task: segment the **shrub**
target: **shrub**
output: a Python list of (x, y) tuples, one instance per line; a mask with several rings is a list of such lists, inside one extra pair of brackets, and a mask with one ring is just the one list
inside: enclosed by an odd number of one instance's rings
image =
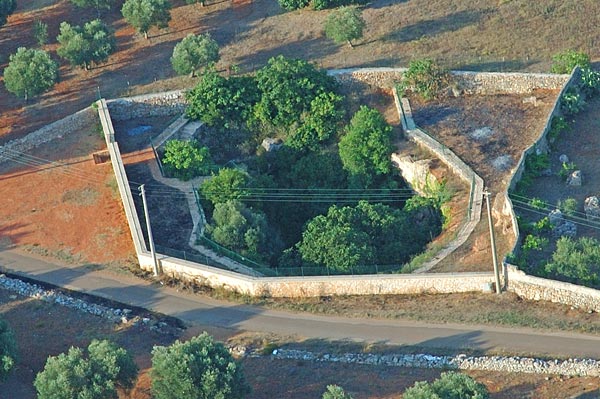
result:
[(559, 201), (558, 206), (562, 213), (568, 216), (573, 216), (576, 214), (578, 206), (578, 201), (574, 198), (567, 198), (567, 199)]
[(529, 200), (529, 204), (532, 208), (537, 209), (543, 209), (545, 208), (545, 204), (542, 199), (537, 198), (533, 198)]
[(17, 359), (17, 346), (14, 334), (5, 320), (0, 319), (0, 382), (4, 381), (8, 376), (14, 367)]
[(322, 399), (353, 399), (351, 395), (347, 394), (344, 390), (344, 389), (336, 385), (328, 385), (326, 391), (322, 394)]
[(279, 5), (283, 8), (289, 11), (297, 10), (298, 9), (304, 8), (309, 5), (310, 0), (278, 0)]
[(547, 233), (551, 231), (552, 229), (552, 225), (550, 221), (549, 217), (545, 217), (534, 223), (531, 227), (531, 231), (535, 234)]
[(404, 74), (403, 79), (402, 86), (417, 93), (427, 100), (432, 99), (440, 95), (445, 88), (447, 88), (451, 81), (451, 77), (448, 71), (442, 68), (430, 59), (424, 59), (420, 60), (414, 60), (410, 62), (408, 69)]
[(223, 168), (214, 176), (211, 179), (204, 181), (200, 187), (200, 191), (203, 197), (208, 200), (214, 205), (235, 199), (239, 199), (249, 194), (248, 187), (250, 177), (247, 173), (239, 169)]
[(552, 260), (546, 265), (545, 270), (550, 276), (558, 279), (578, 284), (589, 286), (597, 286), (600, 282), (600, 242), (596, 239), (588, 237), (583, 237), (576, 240), (567, 237), (563, 237), (558, 240), (556, 249), (552, 256)]
[(564, 117), (554, 116), (552, 119), (550, 131), (548, 133), (548, 138), (551, 144), (555, 141), (559, 136), (562, 132), (570, 131), (570, 126), (567, 122)]
[(524, 242), (521, 247), (523, 251), (527, 253), (533, 250), (541, 251), (547, 246), (549, 242), (547, 238), (533, 235), (526, 235)]
[(331, 12), (328, 16), (325, 23), (324, 30), (326, 36), (338, 44), (345, 42), (349, 43), (349, 47), (353, 47), (352, 40), (360, 39), (363, 35), (363, 31), (366, 23), (362, 17), (360, 10), (355, 7), (345, 6)]
[(567, 180), (571, 173), (578, 169), (575, 163), (571, 162), (563, 162), (561, 166), (561, 168), (558, 174), (563, 180)]
[(592, 97), (597, 94), (600, 90), (600, 72), (587, 68), (581, 70), (581, 79), (579, 85), (581, 91), (588, 97)]
[(190, 34), (180, 41), (174, 48), (171, 59), (171, 63), (174, 70), (178, 75), (184, 75), (189, 74), (193, 77), (196, 70), (203, 67), (207, 67), (215, 63), (219, 60), (219, 47), (217, 42), (207, 33), (198, 35)]
[(486, 388), (483, 384), (477, 382), (469, 376), (461, 373), (453, 372), (444, 372), (439, 378), (432, 382), (418, 382), (412, 387), (406, 390), (402, 396), (403, 399), (434, 399), (438, 398), (451, 399), (487, 399), (489, 394)]
[(564, 74), (570, 74), (575, 67), (578, 66), (583, 69), (584, 68), (590, 68), (590, 57), (586, 53), (577, 51), (575, 50), (569, 49), (558, 53), (553, 56), (553, 64), (551, 68), (551, 73)]
[(585, 108), (586, 104), (582, 97), (580, 93), (572, 89), (570, 89), (565, 92), (561, 98), (561, 109), (566, 115), (570, 115), (577, 114)]
[(155, 346), (152, 352), (152, 392), (155, 399), (236, 399), (243, 398), (249, 391), (249, 387), (246, 382), (240, 365), (236, 363), (232, 356), (224, 345), (215, 341), (206, 332), (185, 342), (177, 341), (169, 347)]
[(201, 147), (197, 141), (175, 140), (168, 140), (165, 145), (165, 152), (163, 156), (162, 161), (168, 174), (183, 180), (189, 180), (197, 176), (208, 175), (214, 166), (208, 147)]
[(112, 399), (117, 398), (116, 387), (131, 388), (137, 376), (137, 367), (126, 350), (106, 340), (100, 341), (95, 340), (87, 347), (88, 357), (86, 358), (82, 350), (78, 348), (71, 347), (67, 353), (49, 357), (43, 370), (36, 377), (34, 384), (39, 398), (75, 398), (98, 399)]

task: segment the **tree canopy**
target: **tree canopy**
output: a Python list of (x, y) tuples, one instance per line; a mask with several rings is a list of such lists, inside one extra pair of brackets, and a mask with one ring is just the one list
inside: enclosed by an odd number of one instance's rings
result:
[(393, 151), (392, 140), (392, 128), (387, 123), (382, 115), (375, 109), (362, 106), (354, 115), (346, 129), (346, 133), (339, 142), (339, 154), (345, 169), (349, 172), (352, 180), (356, 186), (364, 188), (369, 187), (378, 175), (384, 175), (389, 173), (392, 167), (391, 156)]
[(71, 0), (73, 4), (74, 4), (79, 7), (84, 7), (100, 9), (111, 9), (114, 4), (115, 4), (115, 0)]
[(8, 16), (9, 16), (15, 11), (16, 7), (16, 0), (0, 0), (0, 27), (1, 27), (5, 24), (6, 24)]
[(328, 385), (325, 392), (323, 393), (322, 398), (323, 399), (353, 399), (351, 395), (347, 394), (344, 390), (344, 389), (339, 386), (335, 385)]
[(249, 387), (246, 382), (240, 365), (236, 363), (227, 349), (223, 344), (216, 342), (206, 332), (185, 342), (177, 341), (169, 347), (155, 346), (152, 352), (152, 392), (155, 399), (242, 399), (249, 391)]
[(350, 6), (343, 6), (331, 12), (328, 16), (325, 23), (324, 29), (326, 36), (338, 44), (346, 42), (352, 47), (353, 47), (352, 41), (358, 39), (362, 38), (364, 28), (366, 24), (364, 19), (363, 19), (359, 8)]
[(195, 140), (168, 140), (165, 145), (165, 152), (162, 158), (162, 162), (168, 173), (182, 180), (189, 180), (195, 177), (209, 174), (214, 166), (208, 147), (201, 146), (199, 142)]
[(0, 319), (0, 382), (4, 381), (8, 376), (14, 367), (17, 359), (17, 346), (14, 334), (7, 323), (4, 319)]
[(424, 381), (415, 383), (413, 387), (407, 389), (402, 396), (403, 399), (487, 399), (489, 394), (486, 388), (483, 384), (477, 382), (472, 378), (465, 374), (454, 372), (446, 372), (441, 374), (441, 377), (430, 383)]
[(85, 23), (83, 27), (77, 26), (72, 26), (66, 22), (62, 22), (60, 26), (60, 32), (56, 39), (60, 45), (57, 50), (58, 55), (68, 60), (71, 65), (76, 66), (80, 66), (86, 69), (90, 69), (91, 65), (105, 62), (108, 58), (115, 50), (116, 46), (116, 42), (114, 34), (100, 19), (96, 19), (89, 22)]
[(552, 259), (545, 267), (546, 273), (555, 278), (578, 284), (590, 286), (597, 286), (600, 282), (600, 241), (591, 237), (582, 237), (578, 239), (573, 239), (566, 237), (561, 237), (556, 244), (556, 250), (552, 255)]
[(8, 66), (4, 69), (4, 82), (8, 91), (27, 100), (29, 98), (40, 94), (48, 90), (53, 87), (58, 77), (58, 64), (50, 58), (49, 54), (42, 50), (24, 48), (20, 47), (15, 54), (11, 54)]
[(68, 352), (49, 357), (44, 368), (36, 377), (34, 384), (39, 398), (75, 398), (98, 399), (117, 399), (116, 387), (131, 388), (136, 380), (138, 369), (133, 360), (126, 350), (117, 346), (113, 343), (106, 340), (93, 340), (87, 348), (87, 358), (80, 348), (71, 347)]
[(171, 18), (170, 12), (171, 8), (171, 3), (167, 0), (126, 0), (122, 8), (122, 14), (126, 21), (141, 33), (143, 33), (146, 39), (148, 38), (148, 30), (153, 26), (160, 28), (166, 28)]
[(174, 47), (173, 54), (171, 58), (171, 63), (174, 70), (178, 75), (183, 75), (190, 74), (192, 77), (199, 68), (206, 67), (219, 61), (219, 47), (217, 42), (211, 38), (209, 33), (197, 35), (190, 34), (183, 39)]
[(204, 198), (208, 200), (214, 205), (235, 199), (239, 199), (248, 194), (247, 188), (250, 181), (250, 176), (245, 172), (238, 169), (224, 168), (219, 170), (218, 174), (208, 180), (204, 181), (200, 187), (200, 192)]

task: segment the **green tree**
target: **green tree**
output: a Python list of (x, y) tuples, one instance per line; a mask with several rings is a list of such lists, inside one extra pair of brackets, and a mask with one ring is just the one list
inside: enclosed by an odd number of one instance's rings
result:
[(1, 27), (5, 24), (6, 24), (8, 16), (9, 16), (15, 11), (16, 7), (16, 0), (0, 0), (0, 27)]
[(392, 128), (387, 123), (382, 115), (375, 109), (362, 106), (355, 114), (346, 128), (346, 133), (339, 142), (339, 154), (344, 167), (350, 174), (350, 178), (355, 186), (369, 187), (374, 180), (375, 176), (388, 174), (391, 170), (391, 155), (393, 151), (392, 140)]
[(249, 194), (249, 192), (247, 188), (250, 181), (250, 176), (245, 172), (238, 169), (223, 168), (214, 176), (208, 180), (204, 181), (200, 187), (200, 191), (203, 197), (210, 201), (214, 205), (234, 199), (239, 199)]
[(0, 382), (5, 381), (8, 376), (14, 367), (17, 359), (17, 346), (14, 334), (5, 320), (0, 319)]
[(591, 64), (589, 55), (584, 52), (580, 52), (572, 49), (568, 49), (558, 53), (553, 56), (553, 63), (551, 69), (551, 73), (564, 74), (570, 74), (575, 67), (578, 66), (583, 69), (591, 69)]
[(200, 120), (209, 126), (221, 129), (239, 128), (245, 125), (251, 114), (254, 106), (259, 100), (260, 95), (254, 79), (249, 77), (236, 77), (224, 78), (213, 70), (208, 70), (201, 78), (195, 87), (184, 94), (188, 103), (186, 111), (186, 116), (191, 119)]
[(357, 7), (345, 6), (332, 11), (327, 17), (324, 28), (325, 35), (336, 43), (341, 44), (339, 43), (347, 42), (353, 48), (352, 40), (354, 40), (362, 38), (364, 29), (366, 24), (362, 17), (361, 12)]
[(79, 7), (95, 8), (98, 10), (103, 9), (107, 9), (107, 10), (111, 9), (115, 2), (114, 0), (71, 0), (73, 4), (74, 4)]
[(206, 332), (185, 342), (177, 341), (169, 347), (155, 346), (152, 352), (152, 392), (155, 399), (236, 399), (243, 398), (249, 391), (249, 387), (245, 381), (241, 367), (233, 358), (223, 344), (216, 342)]
[(206, 4), (206, 0), (185, 0), (186, 4), (194, 4), (199, 3), (203, 8)]
[(37, 18), (34, 22), (32, 30), (33, 35), (35, 39), (39, 46), (43, 46), (47, 43), (48, 37), (48, 25)]
[(322, 399), (353, 399), (351, 395), (347, 394), (342, 388), (336, 385), (328, 385), (326, 391), (322, 394)]
[(430, 383), (424, 381), (415, 383), (413, 387), (407, 389), (402, 396), (403, 399), (487, 399), (489, 394), (486, 388), (483, 384), (477, 382), (468, 375), (455, 372), (446, 372), (441, 374), (440, 378)]
[(278, 0), (279, 5), (283, 8), (289, 11), (292, 11), (298, 9), (305, 8), (310, 2), (310, 0)]
[(143, 33), (145, 38), (148, 39), (148, 31), (152, 26), (156, 26), (159, 28), (166, 28), (171, 18), (170, 12), (171, 8), (171, 3), (167, 0), (126, 0), (122, 8), (122, 14), (126, 21), (141, 33)]
[(219, 47), (216, 41), (210, 37), (209, 33), (198, 35), (190, 34), (186, 37), (174, 47), (173, 54), (171, 58), (171, 63), (173, 68), (178, 75), (190, 74), (193, 78), (196, 70), (203, 67), (207, 67), (212, 64), (216, 63), (219, 59)]
[(275, 126), (288, 127), (298, 123), (303, 114), (310, 111), (313, 100), (321, 94), (333, 91), (338, 87), (335, 80), (326, 74), (325, 70), (320, 70), (304, 60), (286, 58), (281, 55), (270, 59), (267, 65), (259, 70), (256, 75), (257, 84), (261, 94), (260, 100), (255, 107), (255, 115), (259, 121)]
[(168, 173), (182, 180), (188, 180), (195, 177), (209, 174), (214, 166), (208, 147), (202, 147), (198, 141), (194, 140), (190, 141), (184, 140), (168, 140), (165, 145), (165, 152), (163, 156), (162, 161)]
[(48, 90), (53, 87), (58, 77), (58, 66), (45, 51), (20, 47), (15, 54), (11, 54), (9, 64), (4, 71), (4, 82), (8, 91), (18, 96), (24, 97), (26, 101), (30, 97), (38, 95)]
[(137, 377), (138, 368), (127, 351), (106, 340), (93, 340), (87, 348), (87, 358), (80, 348), (71, 347), (68, 352), (49, 357), (43, 371), (39, 372), (34, 382), (39, 398), (59, 398), (116, 399), (117, 395), (116, 387), (121, 387), (127, 389), (132, 387)]
[(436, 97), (442, 93), (443, 89), (447, 88), (451, 81), (451, 77), (448, 71), (441, 67), (430, 59), (421, 59), (411, 61), (407, 70), (403, 76), (402, 86), (417, 93), (425, 99), (429, 100)]
[(72, 26), (66, 22), (62, 22), (60, 26), (60, 32), (56, 39), (60, 45), (57, 51), (58, 55), (68, 60), (71, 65), (76, 66), (80, 66), (88, 70), (90, 69), (92, 64), (104, 63), (115, 50), (116, 46), (116, 42), (114, 34), (101, 20), (96, 19), (89, 22), (85, 23), (83, 27), (77, 26)]
[(552, 260), (546, 265), (545, 270), (550, 276), (556, 278), (577, 284), (589, 286), (597, 286), (600, 282), (600, 241), (590, 237), (582, 237), (576, 240), (566, 237), (562, 237), (557, 242), (555, 251), (552, 255)]

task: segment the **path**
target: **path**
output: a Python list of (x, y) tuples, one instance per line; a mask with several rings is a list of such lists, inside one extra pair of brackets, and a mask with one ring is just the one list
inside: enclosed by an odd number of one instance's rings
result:
[(229, 328), (234, 331), (247, 330), (311, 338), (379, 342), (397, 345), (416, 345), (428, 348), (438, 348), (498, 350), (508, 353), (521, 353), (573, 357), (586, 357), (600, 359), (600, 337), (569, 333), (552, 333), (523, 329), (515, 329), (485, 326), (439, 325), (399, 320), (353, 319), (269, 310), (258, 307), (241, 305), (185, 293), (129, 276), (119, 275), (104, 271), (91, 271), (82, 267), (68, 267), (56, 265), (44, 260), (35, 259), (11, 250), (2, 250), (0, 254), (0, 265), (11, 271), (34, 279), (99, 296), (117, 300), (133, 306), (139, 306), (179, 318), (190, 324)]

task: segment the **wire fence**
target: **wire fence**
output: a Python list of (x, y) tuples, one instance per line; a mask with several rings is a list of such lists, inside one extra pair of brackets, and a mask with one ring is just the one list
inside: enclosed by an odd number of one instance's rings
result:
[(230, 270), (230, 269), (209, 257), (203, 254), (193, 251), (188, 251), (175, 249), (162, 246), (158, 245), (155, 245), (156, 252), (165, 255), (175, 258), (193, 262), (214, 267), (225, 270)]

